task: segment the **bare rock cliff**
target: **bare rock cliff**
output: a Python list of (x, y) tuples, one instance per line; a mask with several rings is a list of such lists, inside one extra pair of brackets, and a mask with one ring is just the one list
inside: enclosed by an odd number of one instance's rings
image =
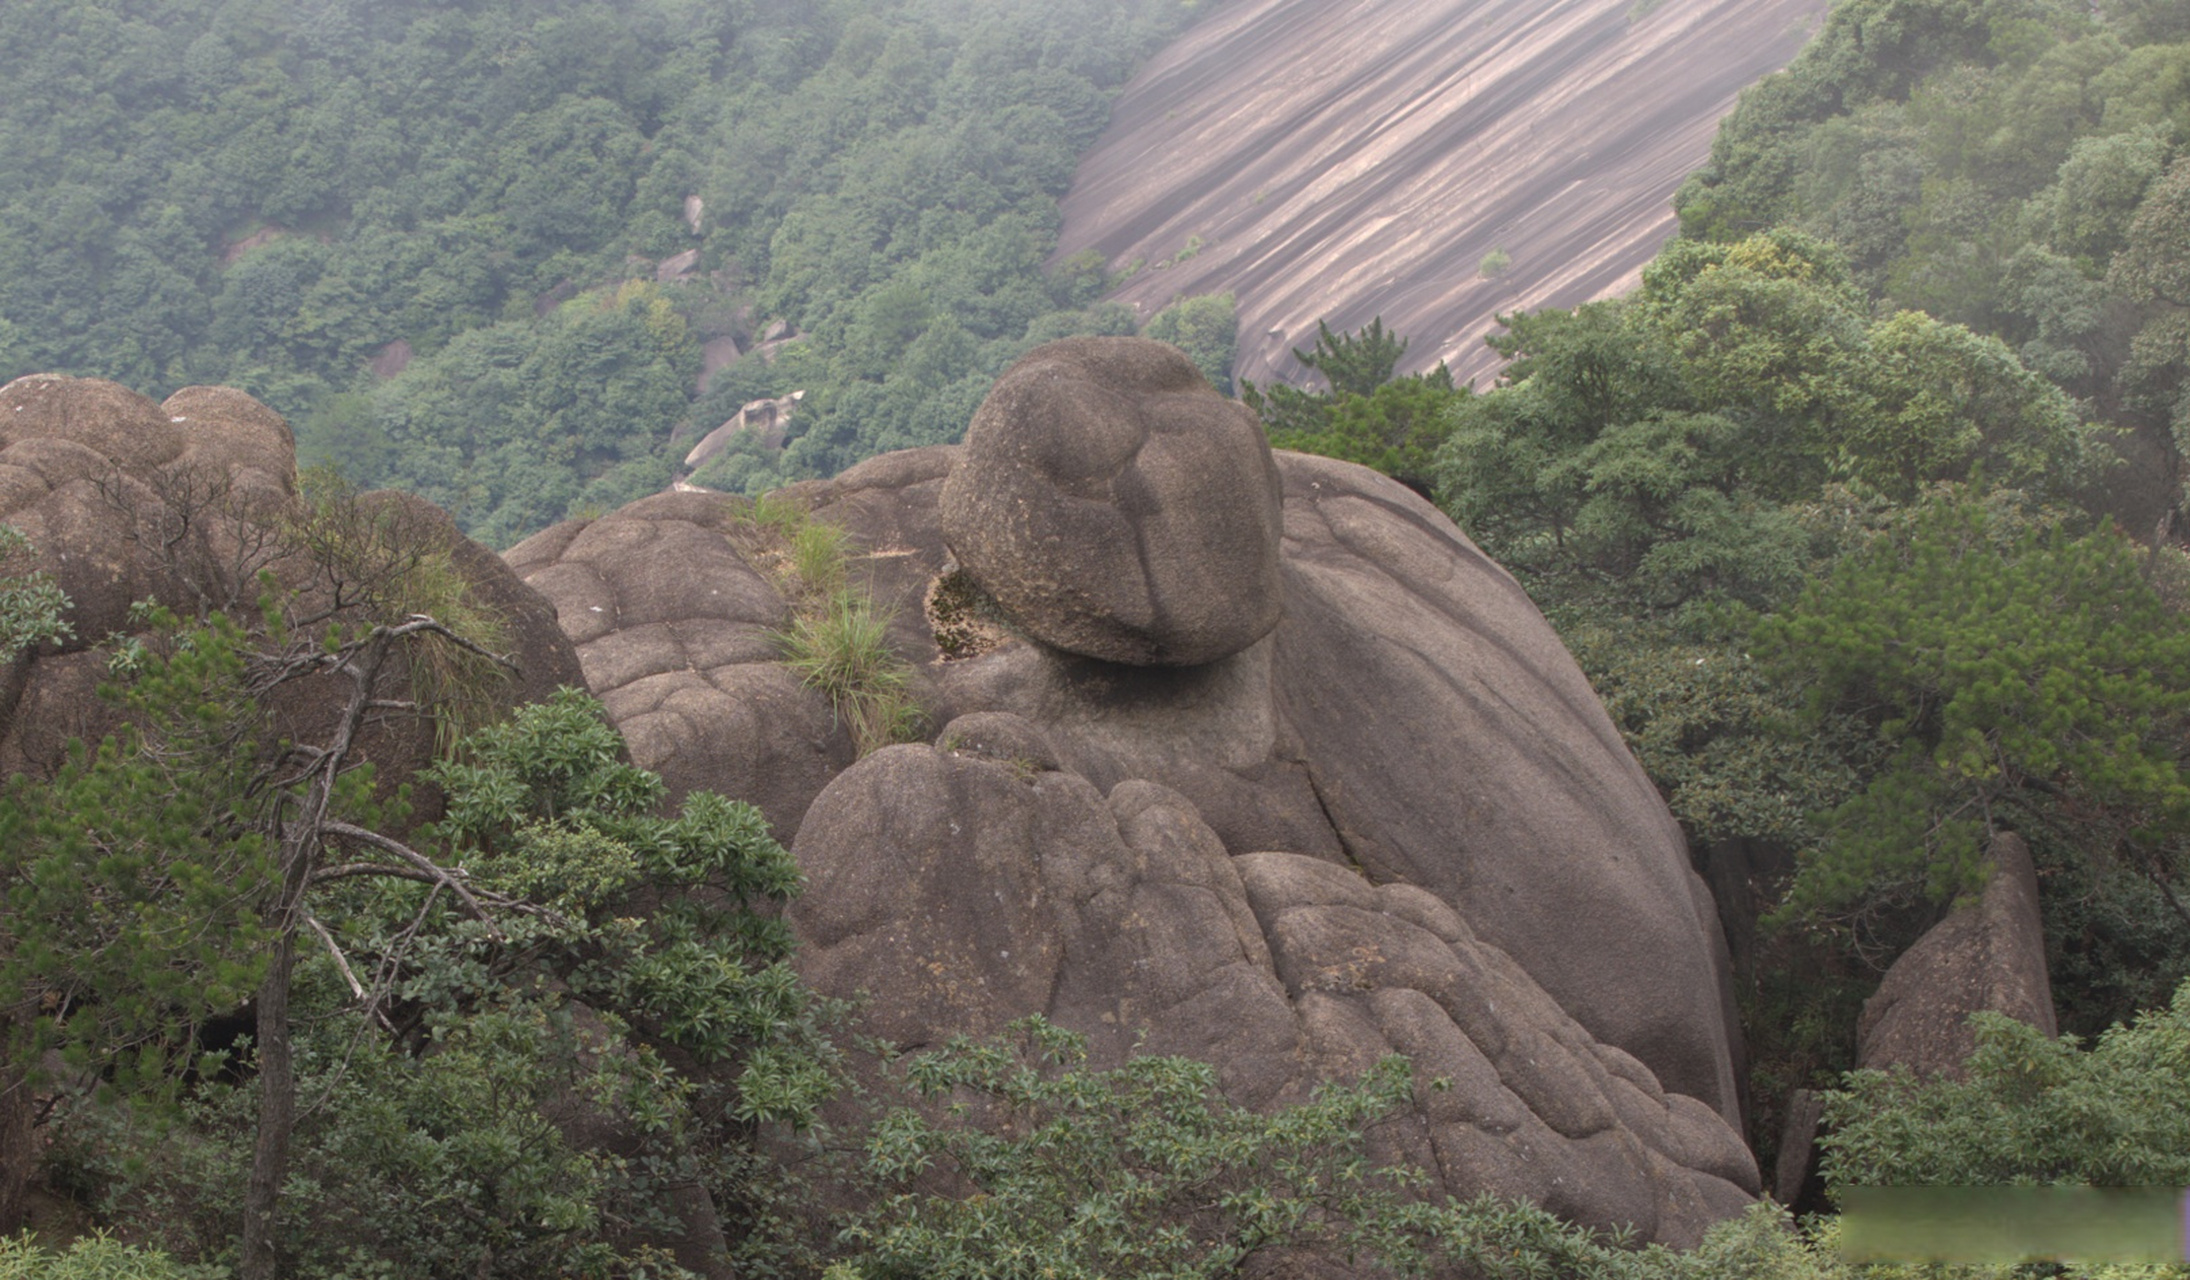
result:
[[(1412, 339), (1405, 372), (1447, 361), (1459, 379), (1486, 382), (1499, 360), (1482, 342), (1499, 311), (1577, 304), (1625, 290), (1675, 226), (1668, 200), (1683, 178), (1707, 158), (1714, 127), (1744, 86), (1789, 61), (1826, 5), (1823, 0), (1234, 0), (1157, 57), (1120, 96), (1110, 128), (1081, 165), (1064, 205), (1060, 256), (1096, 249), (1117, 269), (1143, 264), (1117, 296), (1150, 315), (1178, 296), (1234, 292), (1241, 321), (1236, 375), (1259, 381), (1305, 375), (1288, 352), (1312, 345), (1319, 317), (1351, 330), (1381, 314), (1388, 328)], [(1494, 251), (1508, 259), (1503, 271), (1484, 272)]]

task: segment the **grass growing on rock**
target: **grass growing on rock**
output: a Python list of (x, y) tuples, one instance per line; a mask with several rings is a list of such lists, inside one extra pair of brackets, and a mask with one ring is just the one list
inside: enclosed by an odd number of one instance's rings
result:
[(921, 740), (925, 717), (912, 693), (911, 668), (887, 643), (891, 611), (877, 607), (865, 589), (851, 583), (847, 569), (852, 543), (843, 528), (817, 519), (798, 500), (778, 494), (756, 500), (744, 522), (746, 537), (738, 539), (740, 552), (770, 576), (793, 609), (792, 623), (775, 637), (788, 667), (807, 685), (827, 697), (838, 720), (847, 726), (861, 758), (885, 745)]

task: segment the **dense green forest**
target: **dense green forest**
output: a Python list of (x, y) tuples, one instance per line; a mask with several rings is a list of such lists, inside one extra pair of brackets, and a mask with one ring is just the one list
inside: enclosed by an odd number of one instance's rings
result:
[[(1192, 0), (1012, 0), (975, 6), (907, 0), (669, 0), (431, 3), (426, 0), (25, 0), (0, 8), (0, 147), (0, 380), (43, 369), (112, 378), (156, 397), (193, 382), (242, 386), (292, 419), (307, 458), (337, 465), (355, 485), (403, 487), (436, 500), (479, 537), (500, 546), (579, 509), (612, 507), (665, 486), (696, 439), (757, 397), (808, 391), (784, 441), (745, 440), (712, 460), (705, 482), (751, 493), (837, 469), (877, 451), (955, 439), (995, 373), (1031, 343), (1076, 333), (1134, 331), (1130, 313), (1095, 302), (1107, 281), (1100, 263), (1048, 269), (1063, 188), (1129, 71), (1192, 15)], [(704, 351), (734, 361), (698, 392)]]
[[(1474, 392), (1439, 372), (1396, 378), (1404, 335), (1324, 331), (1303, 358), (1321, 387), (1241, 387), (1277, 444), (1363, 461), (1433, 498), (1525, 584), (1569, 643), (1681, 823), (1722, 904), (1748, 1036), (1751, 1140), (1769, 1168), (1790, 1089), (1829, 1089), (1826, 1182), (2190, 1183), (2190, 911), (2190, 577), (2177, 532), (2190, 418), (2190, 15), (2168, 0), (1842, 0), (1795, 64), (1747, 94), (1678, 200), (1682, 229), (1625, 299), (1505, 317), (1499, 384)], [(590, 701), (572, 695), (471, 732), (432, 773), (449, 813), (423, 828), (386, 797), (252, 775), (253, 761), (284, 759), (242, 678), (305, 652), (434, 651), (461, 685), (465, 637), (490, 638), (432, 555), (385, 554), (338, 488), (314, 491), (299, 550), (377, 584), (360, 614), (303, 628), (298, 600), (150, 624), (153, 640), (112, 654), (110, 692), (136, 727), (80, 754), (56, 784), (0, 794), (9, 911), (0, 986), (77, 994), (0, 1016), (11, 1070), (46, 1053), (114, 1085), (43, 1117), (37, 1179), (125, 1240), (0, 1252), (0, 1277), (263, 1275), (251, 1233), (280, 1201), (280, 1254), (297, 1276), (670, 1276), (682, 1187), (706, 1186), (743, 1275), (1230, 1275), (1247, 1248), (1305, 1240), (1500, 1276), (1899, 1278), (1937, 1270), (1843, 1265), (1829, 1215), (1797, 1231), (1766, 1205), (1689, 1254), (1623, 1249), (1520, 1204), (1426, 1205), (1355, 1165), (1361, 1139), (1414, 1088), (1400, 1062), (1275, 1116), (1229, 1109), (1204, 1065), (1158, 1058), (1093, 1072), (1055, 1027), (921, 1054), (822, 1121), (842, 1074), (835, 1016), (792, 982), (772, 913), (796, 877), (748, 808), (702, 795), (669, 816)], [(10, 166), (0, 177), (0, 376), (53, 367), (162, 391), (193, 381), (242, 384), (292, 416), (306, 451), (361, 482), (417, 489), (494, 542), (664, 485), (697, 436), (750, 400), (807, 390), (783, 444), (746, 436), (697, 478), (748, 491), (956, 434), (1000, 365), (1045, 337), (1134, 329), (1097, 261), (1046, 270), (1058, 194), (1132, 64), (1188, 19), (1190, 4), (862, 3), (21, 2), (0, 8)], [(1981, 879), (1986, 841), (2010, 829), (2035, 852), (2062, 1041), (1991, 1019), (1965, 1082), (1850, 1073), (1856, 1012), (1884, 966)], [(309, 886), (318, 943), (269, 937), (239, 903), (282, 882), (284, 816), (316, 794), (330, 823), (404, 841), (417, 874)], [(254, 1185), (272, 1085), (200, 1037), (294, 945), (288, 1179)], [(1148, 324), (1224, 381), (1232, 333), (1226, 298), (1188, 300)], [(64, 603), (38, 578), (0, 576), (0, 653), (53, 634)], [(985, 1134), (916, 1104), (946, 1093), (1013, 1122)], [(943, 1196), (918, 1175), (934, 1161), (982, 1171), (982, 1196)], [(2044, 1265), (1957, 1269), (1963, 1277), (2157, 1274)], [(191, 949), (134, 950), (124, 920), (179, 928)], [(745, 352), (695, 394), (706, 346)], [(617, 1141), (572, 1141), (572, 1098)], [(403, 628), (420, 608), (455, 624), (445, 635)]]

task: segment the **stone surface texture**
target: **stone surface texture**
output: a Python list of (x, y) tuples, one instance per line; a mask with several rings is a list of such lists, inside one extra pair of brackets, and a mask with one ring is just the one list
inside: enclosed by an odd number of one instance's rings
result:
[[(1625, 291), (1675, 228), (1670, 196), (1707, 157), (1717, 122), (1747, 84), (1788, 62), (1828, 6), (1821, 0), (1237, 0), (1218, 8), (1153, 58), (1117, 98), (1108, 129), (1081, 162), (1064, 202), (1058, 257), (1093, 250), (1132, 278), (1113, 295), (1149, 316), (1179, 297), (1231, 292), (1239, 311), (1237, 375), (1261, 383), (1308, 378), (1289, 350), (1313, 347), (1319, 318), (1351, 331), (1380, 316), (1389, 330), (1413, 339), (1403, 372), (1448, 362), (1457, 378), (1486, 384), (1501, 360), (1482, 343), (1500, 312), (1577, 304)], [(1510, 260), (1503, 272), (1483, 270), (1494, 250)]]
[(1893, 963), (1876, 993), (1866, 1003), (1857, 1029), (1858, 1067), (1884, 1069), (1902, 1065), (1919, 1074), (1959, 1078), (1976, 1041), (1966, 1021), (1973, 1012), (1990, 1011), (2016, 1018), (2051, 1036), (2059, 1034), (2047, 970), (2035, 870), (2025, 841), (2013, 832), (1996, 834), (1987, 851), (1992, 870), (1986, 887), (1975, 901), (1958, 907)]
[(693, 789), (712, 790), (756, 804), (786, 842), (819, 789), (853, 758), (850, 738), (821, 696), (806, 688), (782, 664), (776, 633), (790, 623), (790, 607), (765, 573), (743, 559), (730, 538), (745, 504), (706, 492), (674, 492), (643, 499), (601, 519), (560, 523), (516, 545), (504, 557), (521, 578), (550, 601), (577, 654), (586, 682), (626, 737), (634, 762), (663, 776), (674, 801)]
[[(1275, 570), (1250, 602), (1275, 614), (1199, 663), (1106, 660), (1044, 641), (1013, 591), (1052, 572), (1042, 561), (1002, 561), (978, 578), (952, 506), (1026, 502), (1028, 526), (1084, 502), (1094, 514), (1052, 526), (1091, 563), (1139, 535), (1119, 531), (1111, 484), (1137, 446), (1104, 442), (1139, 411), (1074, 416), (1102, 359), (1037, 352), (1017, 371), (1064, 389), (1000, 389), (1015, 415), (1063, 400), (1023, 477), (970, 485), (978, 442), (890, 454), (783, 494), (850, 535), (852, 581), (894, 615), (888, 631), (930, 716), (923, 740), (854, 760), (822, 699), (789, 679), (767, 640), (790, 610), (737, 527), (744, 500), (695, 492), (652, 497), (600, 520), (550, 529), (509, 553), (520, 574), (554, 602), (593, 683), (647, 765), (691, 786), (757, 798), (792, 845), (809, 884), (791, 909), (806, 979), (833, 996), (867, 993), (866, 1029), (908, 1048), (996, 1030), (1032, 1012), (1091, 1036), (1099, 1061), (1141, 1050), (1206, 1058), (1237, 1100), (1277, 1106), (1396, 1050), (1415, 1056), (1421, 1078), (1453, 1081), (1381, 1135), (1382, 1153), (1429, 1169), (1437, 1191), (1527, 1194), (1573, 1219), (1685, 1244), (1760, 1192), (1759, 1172), (1739, 1136), (1738, 1047), (1719, 925), (1677, 829), (1571, 659), (1517, 585), (1433, 508), (1397, 483), (1354, 465), (1282, 452), (1221, 482), (1276, 502)], [(995, 608), (996, 642), (945, 652), (934, 614), (948, 585)], [(1150, 490), (1149, 502), (1221, 505), (1240, 496), (1207, 484)], [(1075, 454), (1071, 430), (1097, 437)]]
[(1082, 338), (1043, 345), (1005, 371), (968, 428), (962, 459), (942, 493), (943, 536), (967, 572), (1028, 635), (1065, 652), (1125, 664), (1191, 666), (1229, 656), (1256, 642), (1277, 624), (1279, 515), (1276, 475), (1261, 426), (1244, 406), (1220, 396), (1174, 347), (1144, 339)]
[[(1138, 549), (1156, 619), (1176, 583), (1195, 581), (1252, 619), (1193, 663), (1168, 639), (1122, 663), (1046, 644), (1014, 592), (1061, 561), (1005, 559), (971, 585), (952, 525), (953, 485), (977, 471), (978, 442), (888, 455), (783, 495), (849, 534), (851, 582), (893, 612), (888, 641), (913, 667), (926, 738), (859, 759), (829, 703), (784, 666), (777, 636), (794, 611), (743, 500), (679, 491), (544, 531), (497, 560), (417, 498), (367, 494), (368, 508), (438, 546), (510, 620), (526, 699), (582, 677), (629, 738), (633, 757), (682, 792), (704, 787), (757, 802), (796, 853), (809, 885), (792, 909), (805, 976), (827, 995), (868, 994), (868, 1030), (911, 1048), (1040, 1013), (1091, 1038), (1101, 1063), (1141, 1050), (1205, 1058), (1240, 1102), (1277, 1106), (1401, 1051), (1425, 1082), (1414, 1109), (1378, 1133), (1379, 1155), (1422, 1166), (1437, 1193), (1525, 1195), (1574, 1220), (1686, 1245), (1760, 1192), (1758, 1170), (1738, 1135), (1737, 1046), (1719, 926), (1674, 825), (1570, 658), (1512, 579), (1405, 487), (1352, 464), (1238, 446), (1224, 402), (1132, 341), (1035, 353), (1018, 371), (1057, 387), (1000, 391), (1015, 414), (1048, 402), (1059, 416), (1021, 479), (995, 479), (974, 507), (1017, 483), (1032, 524), (1081, 502), (1114, 514), (1049, 526), (1093, 560), (1123, 539)], [(282, 420), (238, 392), (191, 388), (160, 406), (110, 383), (35, 376), (0, 387), (0, 516), (33, 537), (38, 561), (74, 598), (76, 639), (17, 659), (0, 684), (0, 768), (50, 770), (66, 738), (104, 730), (95, 639), (128, 625), (128, 602), (150, 596), (187, 608), (249, 586), (252, 538), (297, 502), (291, 439)], [(997, 643), (946, 654), (930, 612), (947, 581), (998, 609)], [(1973, 913), (1987, 958), (2029, 901), (2027, 858)], [(430, 750), (430, 724), (371, 748), (392, 776)], [(310, 693), (284, 713), (310, 734)]]

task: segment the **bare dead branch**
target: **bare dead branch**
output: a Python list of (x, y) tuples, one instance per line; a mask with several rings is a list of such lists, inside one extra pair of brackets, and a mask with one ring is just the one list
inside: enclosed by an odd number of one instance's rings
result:
[(403, 860), (445, 885), (472, 914), (488, 927), (489, 934), (497, 941), (507, 941), (486, 907), (465, 883), (460, 869), (445, 868), (399, 841), (380, 833), (346, 823), (326, 821), (319, 827), (325, 835), (365, 845)]
[(378, 1008), (377, 1004), (356, 976), (346, 956), (322, 921), (315, 915), (307, 913), (304, 918), (306, 923), (317, 935), (358, 1002), (373, 1019), (385, 1029), (392, 1031), (392, 1027)]

